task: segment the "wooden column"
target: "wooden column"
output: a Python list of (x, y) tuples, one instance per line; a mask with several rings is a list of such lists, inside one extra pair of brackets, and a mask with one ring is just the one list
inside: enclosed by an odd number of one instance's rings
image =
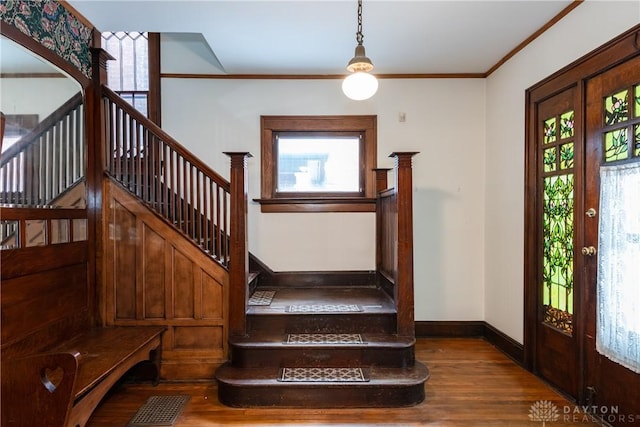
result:
[(389, 156), (395, 158), (395, 188), (397, 195), (397, 263), (394, 292), (397, 314), (397, 331), (399, 336), (415, 337), (414, 312), (414, 291), (413, 250), (413, 210), (412, 195), (413, 191), (412, 178), (412, 157), (418, 152), (394, 152)]
[(91, 312), (93, 316), (92, 322), (97, 325), (104, 325), (106, 320), (104, 300), (105, 284), (103, 278), (103, 219), (102, 181), (105, 168), (105, 132), (107, 124), (105, 123), (102, 102), (102, 85), (107, 83), (107, 61), (115, 59), (107, 52), (100, 47), (100, 34), (94, 29), (94, 46), (91, 50), (92, 56), (92, 78), (85, 92), (86, 140), (87, 138), (86, 165), (87, 200), (89, 251), (89, 292)]
[(247, 152), (225, 152), (230, 158), (230, 229), (229, 270), (229, 331), (231, 335), (246, 335), (246, 314), (248, 295), (248, 280), (249, 266), (247, 224), (248, 200), (247, 159), (253, 156)]

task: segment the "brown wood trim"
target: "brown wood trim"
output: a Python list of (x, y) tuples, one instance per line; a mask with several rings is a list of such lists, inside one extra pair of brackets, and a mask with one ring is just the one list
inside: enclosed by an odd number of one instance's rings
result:
[(12, 278), (73, 265), (86, 262), (88, 258), (88, 244), (86, 240), (79, 242), (75, 242), (52, 245), (12, 249), (0, 251), (0, 275), (3, 281)]
[(524, 365), (524, 346), (491, 325), (485, 321), (415, 321), (416, 338), (461, 338), (482, 337), (520, 365)]
[(161, 76), (160, 78), (161, 62), (160, 33), (150, 32), (148, 35), (148, 61), (149, 79), (148, 102), (148, 109), (149, 119), (161, 127)]
[(376, 199), (366, 198), (325, 198), (321, 199), (313, 198), (276, 198), (272, 199), (253, 199), (253, 201), (261, 204), (261, 212), (269, 213), (278, 212), (375, 212), (376, 208)]
[[(200, 74), (178, 73), (161, 73), (160, 78), (187, 79), (205, 79), (228, 80), (343, 80), (348, 75), (342, 74), (310, 74), (306, 75), (302, 74)], [(460, 79), (485, 78), (487, 73), (409, 73), (405, 74), (399, 73), (391, 73), (387, 74), (374, 74), (377, 79), (444, 79), (453, 78)]]
[(67, 78), (66, 74), (60, 73), (55, 73), (0, 73), (0, 79), (11, 78)]
[(94, 29), (94, 24), (92, 23), (72, 6), (72, 5), (67, 2), (69, 1), (60, 1), (59, 3), (72, 15), (76, 18), (86, 26), (91, 29)]
[(484, 322), (484, 333), (483, 335), (486, 340), (495, 346), (520, 365), (524, 365), (524, 346), (486, 322)]
[(30, 220), (53, 219), (82, 219), (87, 218), (87, 211), (84, 209), (56, 208), (47, 209), (37, 208), (25, 208), (3, 207), (2, 206), (1, 211), (2, 220), (6, 220), (10, 221), (15, 220)]
[(582, 4), (584, 0), (573, 0), (573, 2), (566, 7), (531, 35), (519, 44), (512, 50), (489, 69), (484, 75), (484, 77), (488, 77), (490, 75), (510, 59), (530, 44), (541, 35), (581, 4)]
[(302, 272), (272, 272), (261, 272), (260, 279), (260, 286), (289, 287), (307, 287), (330, 286), (371, 286), (375, 284), (376, 278), (376, 273), (372, 271), (342, 271)]
[(419, 338), (438, 337), (457, 338), (484, 337), (485, 327), (485, 321), (416, 321), (415, 324), (416, 337)]

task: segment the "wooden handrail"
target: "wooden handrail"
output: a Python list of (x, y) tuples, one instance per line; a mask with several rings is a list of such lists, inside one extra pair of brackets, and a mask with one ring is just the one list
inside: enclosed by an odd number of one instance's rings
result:
[(0, 201), (3, 203), (22, 206), (48, 206), (85, 176), (85, 156), (86, 144), (84, 132), (84, 112), (81, 92), (77, 93), (41, 122), (30, 132), (3, 153), (0, 160)]
[(24, 150), (30, 145), (37, 141), (37, 138), (53, 126), (72, 111), (82, 104), (82, 93), (78, 92), (37, 125), (36, 127), (27, 134), (22, 137), (14, 144), (3, 153), (0, 159), (0, 167), (4, 165), (13, 157)]
[(144, 126), (158, 138), (164, 141), (171, 146), (174, 151), (204, 172), (213, 179), (218, 184), (228, 192), (230, 184), (226, 179), (212, 169), (172, 137), (156, 124), (151, 121), (109, 88), (103, 85), (102, 90), (103, 96), (110, 100), (137, 121), (144, 124)]
[[(247, 179), (242, 179), (239, 184), (233, 182), (244, 177), (247, 162), (242, 162), (242, 169), (239, 173), (232, 155), (231, 181), (226, 180), (118, 95), (102, 85), (102, 116), (104, 124), (104, 156), (106, 172), (130, 192), (139, 198), (159, 215), (172, 224), (206, 253), (225, 268), (230, 268), (231, 259), (238, 256), (238, 264), (245, 265), (248, 259), (246, 252), (246, 224), (246, 193), (243, 189)], [(235, 249), (231, 246), (244, 241), (245, 245)], [(234, 281), (243, 280), (238, 274), (234, 274)]]

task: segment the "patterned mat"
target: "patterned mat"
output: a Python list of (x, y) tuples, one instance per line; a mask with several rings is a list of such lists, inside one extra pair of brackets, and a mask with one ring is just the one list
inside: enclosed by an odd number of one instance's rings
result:
[(284, 368), (280, 370), (278, 381), (287, 382), (367, 382), (368, 380), (365, 376), (361, 368), (303, 368), (298, 367), (294, 368)]
[(185, 395), (178, 395), (174, 396), (152, 396), (147, 399), (127, 425), (127, 427), (160, 426), (173, 426), (189, 400), (191, 396)]
[(302, 305), (292, 305), (287, 307), (286, 311), (292, 313), (328, 313), (341, 312), (339, 313), (348, 312), (360, 312), (364, 310), (360, 306), (352, 304), (316, 304), (310, 305), (304, 304)]
[(285, 344), (310, 345), (318, 345), (325, 344), (329, 345), (338, 344), (364, 344), (361, 334), (331, 333), (299, 333), (297, 334), (288, 334)]
[(255, 291), (250, 298), (248, 302), (248, 306), (266, 306), (270, 305), (275, 295), (276, 291)]

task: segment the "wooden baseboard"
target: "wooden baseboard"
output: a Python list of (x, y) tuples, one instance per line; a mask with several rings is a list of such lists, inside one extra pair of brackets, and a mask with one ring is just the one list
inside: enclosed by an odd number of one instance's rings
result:
[(468, 337), (481, 337), (496, 347), (517, 363), (523, 366), (524, 360), (524, 346), (491, 325), (484, 321), (417, 321), (415, 324), (416, 337), (422, 338), (437, 337), (463, 338)]

